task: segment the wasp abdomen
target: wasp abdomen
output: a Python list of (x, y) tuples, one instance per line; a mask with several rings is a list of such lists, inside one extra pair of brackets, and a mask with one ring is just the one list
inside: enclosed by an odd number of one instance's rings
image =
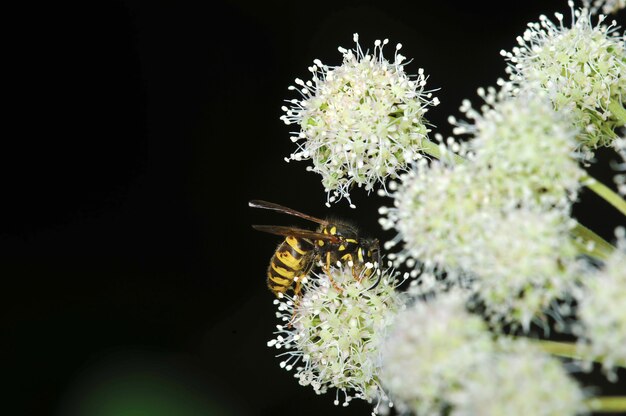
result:
[(306, 240), (288, 236), (278, 247), (271, 260), (267, 274), (267, 281), (269, 289), (277, 296), (282, 293), (285, 293), (292, 285), (295, 277), (302, 277), (308, 273), (312, 265), (313, 244)]

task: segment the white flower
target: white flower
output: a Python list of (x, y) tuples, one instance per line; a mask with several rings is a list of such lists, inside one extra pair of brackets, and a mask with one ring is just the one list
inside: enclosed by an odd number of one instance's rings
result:
[[(606, 14), (615, 13), (620, 10), (626, 8), (626, 0), (593, 0), (593, 8), (590, 12), (594, 13), (601, 8), (602, 12)], [(585, 0), (584, 2), (588, 7), (589, 0)]]
[(577, 251), (569, 237), (571, 221), (565, 221), (559, 212), (524, 208), (517, 208), (504, 214), (487, 210), (481, 215), (479, 224), (471, 221), (469, 225), (480, 229), (480, 233), (475, 233), (472, 245), (475, 249), (473, 256), (467, 260), (467, 268), (476, 275), (472, 283), (472, 288), (484, 305), (486, 314), (492, 325), (509, 324), (513, 326), (521, 325), (523, 330), (528, 331), (532, 321), (547, 326), (545, 317), (548, 310), (553, 317), (564, 317), (567, 307), (562, 312), (556, 305), (556, 301), (569, 299), (571, 291), (578, 280), (580, 268), (576, 258)]
[[(472, 165), (464, 164), (451, 167), (435, 161), (430, 165), (425, 161), (417, 164), (412, 171), (402, 175), (399, 185), (392, 181), (389, 189), (393, 191), (394, 207), (379, 209), (382, 215), (380, 222), (383, 229), (395, 228), (397, 235), (395, 239), (384, 244), (387, 249), (398, 243), (403, 243), (402, 251), (391, 257), (397, 257), (398, 262), (408, 261), (411, 267), (411, 259), (418, 259), (429, 266), (445, 268), (449, 271), (460, 267), (461, 255), (470, 242), (466, 237), (465, 218), (480, 209), (482, 192), (480, 187), (474, 187), (477, 177), (470, 174)], [(475, 199), (476, 193), (481, 194)]]
[(381, 381), (394, 404), (401, 412), (412, 412), (417, 415), (426, 415), (439, 414), (445, 409), (451, 396), (471, 373), (482, 366), (492, 353), (493, 343), (485, 324), (479, 317), (471, 315), (465, 310), (466, 294), (454, 291), (441, 294), (432, 300), (416, 300), (413, 305), (398, 314), (381, 348), (382, 356)]
[[(380, 222), (384, 229), (396, 228), (397, 235), (394, 240), (386, 243), (386, 249), (398, 243), (403, 243), (402, 251), (396, 255), (399, 262), (409, 259), (417, 259), (434, 269), (442, 269), (448, 272), (469, 268), (476, 262), (472, 260), (493, 231), (488, 224), (492, 217), (502, 216), (523, 206), (540, 210), (543, 206), (535, 204), (536, 197), (531, 189), (522, 187), (519, 183), (525, 179), (511, 175), (494, 175), (491, 171), (470, 160), (466, 163), (450, 166), (436, 161), (432, 163), (418, 163), (412, 171), (402, 175), (400, 184), (393, 183), (391, 187), (394, 206), (379, 209), (382, 215)], [(526, 189), (523, 194), (527, 199), (515, 198), (510, 190), (516, 188)], [(566, 219), (568, 211), (562, 210), (553, 210)]]
[(598, 272), (594, 275), (587, 277), (583, 290), (579, 293), (579, 308), (578, 313), (582, 326), (577, 331), (580, 336), (580, 344), (582, 355), (590, 360), (601, 358), (604, 369), (608, 371), (608, 376), (615, 380), (615, 375), (612, 371), (616, 365), (626, 366), (626, 240), (624, 236), (624, 228), (617, 228), (618, 237), (617, 248)]
[(406, 169), (409, 163), (420, 157), (421, 144), (429, 131), (428, 124), (424, 118), (428, 106), (438, 104), (438, 100), (425, 90), (426, 80), (423, 70), (419, 69), (417, 77), (406, 75), (404, 68), (405, 57), (398, 52), (402, 46), (397, 44), (393, 63), (383, 57), (383, 48), (389, 40), (376, 41), (373, 54), (362, 51), (355, 33), (354, 38), (357, 47), (353, 50), (339, 49), (343, 56), (343, 65), (330, 67), (316, 60), (309, 70), (312, 74), (312, 81), (295, 80), (297, 86), (289, 88), (299, 90), (303, 98), (288, 101), (291, 105), (282, 109), (287, 113), (280, 118), (287, 124), (297, 124), (300, 130), (292, 132), (292, 140), (298, 143), (298, 149), (285, 160), (311, 160), (313, 165), (308, 169), (321, 175), (323, 185), (327, 193), (327, 204), (345, 197), (350, 203), (350, 191), (354, 184), (370, 192), (378, 182), (383, 186), (387, 177), (393, 178)]
[[(397, 238), (386, 246), (402, 241), (405, 246), (399, 261), (409, 257), (450, 271), (469, 267), (473, 262), (467, 263), (464, 259), (473, 257), (480, 248), (475, 242), (477, 237), (483, 242), (493, 231), (480, 230), (490, 221), (489, 214), (501, 215), (520, 206), (552, 210), (568, 218), (571, 204), (575, 201), (583, 173), (574, 154), (576, 132), (567, 116), (554, 110), (543, 94), (525, 93), (510, 97), (505, 91), (497, 94), (492, 89), (487, 92), (478, 90), (487, 103), (476, 112), (466, 100), (461, 109), (471, 121), (465, 122), (452, 119), (456, 134), (471, 134), (471, 140), (458, 151), (466, 156), (466, 161), (456, 164), (445, 161), (418, 161), (411, 171), (402, 175), (400, 184), (390, 183), (391, 195), (394, 199), (394, 208), (383, 208), (381, 223), (385, 229), (395, 228), (398, 232)], [(459, 148), (458, 143), (450, 142), (447, 148)]]
[(565, 370), (562, 363), (529, 344), (520, 340), (513, 343), (509, 342), (505, 349), (494, 353), (490, 360), (470, 373), (463, 381), (463, 388), (451, 395), (451, 416), (528, 416), (563, 416), (581, 414), (587, 411), (583, 401), (584, 397), (580, 388)]
[(519, 205), (519, 201), (499, 199), (498, 194), (490, 195), (489, 182), (482, 179), (483, 171), (473, 169), (470, 163), (447, 168), (435, 162), (428, 170), (418, 170), (406, 177), (401, 188), (395, 194), (395, 208), (385, 210), (387, 217), (380, 220), (384, 228), (394, 227), (398, 231), (397, 242), (405, 243), (396, 260), (413, 267), (413, 258), (424, 264), (426, 270), (439, 270), (447, 273), (445, 282), (452, 283), (459, 277), (461, 285), (470, 286), (485, 304), (487, 314), (493, 324), (520, 324), (526, 331), (533, 320), (541, 319), (545, 310), (551, 307), (556, 299), (564, 299), (576, 280), (578, 265), (575, 259), (576, 251), (568, 237), (572, 222), (558, 210), (549, 211), (532, 205)]
[(519, 46), (514, 48), (511, 52), (500, 52), (510, 62), (507, 70), (510, 74), (510, 78), (520, 89), (533, 88), (538, 85), (547, 92), (556, 109), (574, 113), (581, 131), (579, 138), (584, 150), (589, 152), (600, 146), (609, 146), (616, 136), (613, 129), (624, 124), (609, 109), (610, 104), (622, 106), (626, 97), (626, 35), (619, 35), (615, 21), (609, 26), (603, 24), (605, 16), (600, 15), (596, 27), (592, 24), (588, 9), (573, 10), (573, 2), (569, 2), (573, 22), (570, 28), (563, 25), (563, 15), (556, 13), (557, 25), (542, 14), (538, 23), (529, 23), (524, 35), (517, 38)]
[(577, 161), (579, 157), (576, 153), (578, 129), (573, 125), (572, 116), (568, 112), (556, 112), (546, 95), (541, 91), (523, 91), (512, 97), (505, 86), (500, 91), (479, 89), (478, 94), (485, 102), (479, 111), (473, 109), (469, 101), (465, 100), (461, 109), (472, 122), (456, 121), (452, 116), (450, 120), (455, 126), (454, 134), (471, 134), (470, 151), (476, 155), (474, 162), (483, 166), (487, 169), (492, 182), (500, 181), (496, 186), (516, 200), (538, 199), (543, 206), (549, 207), (553, 205), (567, 206), (576, 200), (581, 178), (585, 173)]
[(402, 242), (403, 246), (396, 259), (412, 267), (415, 258), (425, 265), (424, 270), (445, 271), (448, 284), (459, 278), (462, 285), (470, 284), (485, 305), (492, 323), (521, 325), (527, 331), (531, 321), (543, 318), (546, 308), (552, 307), (555, 300), (565, 298), (577, 274), (576, 251), (570, 240), (569, 233), (573, 224), (569, 215), (584, 173), (575, 157), (575, 130), (566, 116), (554, 110), (543, 94), (526, 92), (513, 96), (503, 90), (498, 94), (493, 89), (479, 92), (486, 102), (478, 112), (466, 101), (461, 108), (471, 122), (454, 122), (456, 134), (472, 134), (472, 139), (460, 150), (466, 157), (465, 162), (453, 164), (439, 161), (417, 163), (414, 170), (402, 176), (399, 187), (392, 186), (395, 207), (382, 209), (381, 225), (386, 229), (395, 228), (398, 234), (386, 247)]
[(309, 385), (319, 394), (326, 393), (329, 388), (337, 388), (335, 404), (339, 404), (339, 392), (343, 393), (345, 406), (354, 398), (372, 401), (384, 402), (386, 397), (379, 384), (379, 363), (377, 346), (393, 316), (401, 305), (400, 295), (395, 289), (399, 283), (393, 271), (387, 269), (379, 277), (376, 271), (371, 277), (363, 277), (360, 282), (354, 278), (351, 268), (332, 268), (331, 273), (335, 282), (341, 289), (340, 293), (329, 283), (329, 278), (324, 274), (313, 274), (303, 281), (303, 297), (299, 300), (286, 299), (274, 301), (278, 304), (278, 317), (284, 322), (277, 326), (276, 336), (267, 346), (288, 350), (280, 355), (286, 358), (279, 364), (288, 370), (295, 368), (295, 376), (301, 385)]

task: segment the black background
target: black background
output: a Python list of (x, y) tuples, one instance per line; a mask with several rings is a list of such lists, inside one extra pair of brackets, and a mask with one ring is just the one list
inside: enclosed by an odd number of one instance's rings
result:
[[(336, 215), (355, 219), (370, 234), (386, 237), (377, 224), (377, 207), (388, 202), (374, 195), (354, 192), (355, 211), (342, 202), (328, 210), (319, 177), (305, 171), (305, 164), (282, 161), (294, 150), (287, 127), (280, 120), (282, 100), (295, 97), (287, 89), (295, 77), (309, 79), (307, 68), (316, 57), (333, 66), (341, 62), (337, 46), (353, 47), (352, 34), (358, 31), (363, 48), (371, 48), (375, 39), (389, 37), (388, 57), (397, 41), (403, 44), (403, 54), (413, 60), (406, 68), (410, 74), (423, 67), (442, 104), (427, 115), (440, 133), (450, 134), (446, 116), (455, 114), (463, 98), (475, 99), (476, 87), (493, 85), (505, 67), (498, 51), (512, 48), (528, 22), (558, 10), (569, 15), (565, 1), (486, 2), (412, 1), (374, 2), (143, 2), (122, 1), (61, 3), (47, 6), (28, 4), (5, 14), (15, 25), (5, 48), (5, 101), (9, 106), (2, 143), (2, 209), (0, 239), (2, 357), (0, 371), (6, 383), (4, 406), (15, 409), (9, 414), (52, 415), (94, 414), (89, 405), (103, 410), (107, 386), (130, 386), (121, 396), (148, 397), (144, 403), (178, 403), (181, 410), (129, 414), (239, 414), (262, 415), (299, 414), (369, 414), (369, 406), (356, 402), (346, 409), (332, 405), (334, 394), (317, 397), (309, 387), (300, 387), (266, 345), (275, 324), (272, 296), (265, 287), (265, 267), (279, 239), (251, 230), (250, 223), (294, 224), (291, 218), (248, 208), (247, 200), (257, 198), (278, 202), (317, 216)], [(585, 193), (575, 214), (608, 239), (619, 218), (614, 211)], [(610, 183), (608, 170), (593, 166), (593, 172)], [(616, 394), (615, 384), (603, 391)]]

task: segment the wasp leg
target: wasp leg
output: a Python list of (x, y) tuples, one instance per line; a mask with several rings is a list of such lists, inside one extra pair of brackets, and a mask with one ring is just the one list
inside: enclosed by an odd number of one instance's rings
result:
[(372, 286), (367, 289), (368, 291), (373, 289), (380, 283), (382, 276), (381, 270), (377, 268), (374, 272), (377, 276), (376, 281)]
[(326, 258), (326, 264), (324, 270), (329, 279), (331, 284), (336, 291), (341, 294), (343, 291), (341, 287), (335, 282), (330, 272), (330, 253), (327, 253)]
[(351, 271), (354, 279), (358, 282), (360, 283), (363, 277), (363, 273), (357, 272), (357, 268), (354, 263), (351, 254), (347, 254), (341, 259), (345, 260), (348, 264), (352, 263)]
[[(376, 281), (372, 286), (367, 289), (371, 290), (375, 288), (380, 282), (382, 278), (382, 274), (381, 269), (382, 266), (381, 261), (381, 255), (380, 250), (376, 250), (376, 257), (377, 259), (372, 270), (373, 273), (376, 273), (377, 276)], [(377, 239), (376, 241), (376, 245), (378, 245)]]

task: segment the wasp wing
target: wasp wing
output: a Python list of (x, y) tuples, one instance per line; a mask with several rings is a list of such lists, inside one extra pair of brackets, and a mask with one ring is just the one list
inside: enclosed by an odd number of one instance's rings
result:
[(298, 217), (321, 224), (327, 224), (328, 222), (324, 220), (311, 216), (295, 210), (278, 204), (260, 200), (249, 200), (249, 206), (255, 208), (259, 208), (277, 211), (278, 212)]
[(252, 225), (253, 228), (260, 231), (283, 236), (291, 236), (299, 238), (303, 238), (313, 240), (323, 240), (338, 243), (340, 242), (340, 238), (334, 235), (326, 234), (314, 231), (287, 226), (263, 225)]

